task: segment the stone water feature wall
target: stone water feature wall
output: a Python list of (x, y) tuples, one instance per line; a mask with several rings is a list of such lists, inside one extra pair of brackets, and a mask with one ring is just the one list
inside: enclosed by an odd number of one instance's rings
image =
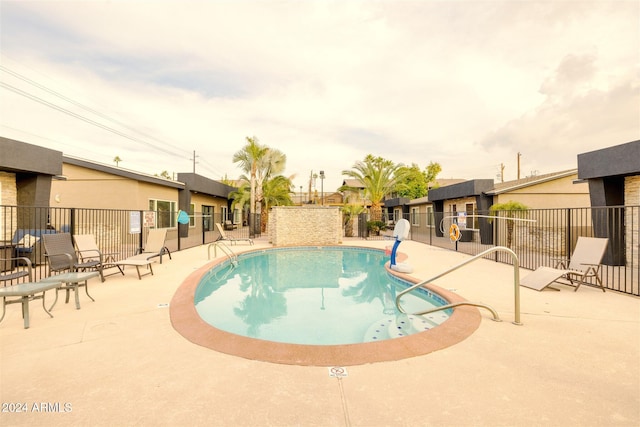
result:
[[(625, 228), (627, 235), (625, 239), (626, 243), (626, 259), (629, 260), (633, 259), (633, 255), (639, 253), (640, 249), (640, 236), (637, 234), (640, 229), (640, 213), (637, 208), (627, 208), (625, 211)], [(625, 189), (624, 202), (625, 206), (640, 206), (640, 175), (625, 177)], [(633, 263), (635, 271), (640, 268), (639, 263)], [(637, 271), (634, 273), (637, 278)]]
[(342, 243), (342, 215), (339, 207), (329, 207), (313, 205), (311, 206), (280, 206), (271, 208), (269, 215), (269, 236), (271, 243), (275, 246), (318, 245), (334, 245)]

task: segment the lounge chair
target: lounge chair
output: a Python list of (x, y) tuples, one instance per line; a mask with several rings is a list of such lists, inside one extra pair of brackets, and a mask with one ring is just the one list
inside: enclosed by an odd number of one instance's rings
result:
[(29, 258), (25, 257), (14, 257), (12, 258), (0, 258), (0, 283), (3, 283), (6, 287), (6, 283), (12, 284), (13, 281), (22, 278), (23, 281), (27, 280), (33, 282), (32, 264)]
[(238, 238), (232, 235), (228, 235), (223, 228), (220, 223), (215, 223), (216, 227), (220, 233), (220, 237), (216, 240), (223, 240), (231, 242), (231, 244), (234, 244), (240, 241), (246, 241), (251, 245), (255, 244), (251, 238)]
[(167, 254), (171, 260), (171, 254), (169, 250), (165, 245), (167, 230), (165, 227), (160, 229), (150, 229), (148, 232), (146, 244), (143, 248), (139, 250), (137, 254), (128, 258), (129, 260), (136, 259), (150, 260), (151, 258), (158, 257), (161, 265), (162, 263), (162, 255)]
[(143, 275), (140, 272), (140, 267), (146, 266), (150, 270), (148, 274), (153, 275), (153, 269), (151, 263), (153, 262), (152, 258), (159, 257), (161, 264), (163, 254), (167, 254), (171, 260), (171, 254), (169, 250), (165, 245), (166, 234), (167, 230), (163, 228), (164, 229), (150, 229), (147, 237), (147, 241), (143, 249), (140, 250), (138, 254), (116, 262), (115, 264), (123, 267), (128, 265), (136, 267), (138, 278), (141, 279)]
[[(117, 267), (120, 273), (124, 275), (122, 268), (116, 264), (116, 260), (117, 252), (103, 253), (98, 247), (94, 235), (90, 234), (86, 234), (84, 235), (74, 235), (73, 238), (77, 251), (77, 253), (80, 258), (80, 263), (88, 263), (96, 261), (101, 265), (103, 271), (108, 268)], [(108, 274), (117, 274), (117, 272)]]
[(232, 223), (232, 221), (228, 220), (227, 219), (224, 223), (224, 230), (233, 230), (237, 228), (237, 225)]
[[(567, 260), (560, 260), (554, 268), (544, 266), (540, 267), (520, 280), (520, 285), (536, 290), (541, 291), (547, 288), (554, 290), (560, 290), (550, 286), (553, 282), (574, 286), (574, 292), (583, 284), (586, 284), (585, 280), (589, 278), (595, 278), (596, 284), (605, 292), (600, 276), (600, 270), (601, 264), (608, 242), (608, 238), (579, 237), (574, 251), (568, 263)], [(557, 282), (561, 278), (567, 279), (569, 283)]]
[[(43, 283), (59, 283), (58, 289), (66, 290), (66, 298), (65, 303), (69, 302), (70, 291), (74, 291), (76, 308), (80, 310), (79, 296), (78, 287), (84, 287), (87, 295), (92, 301), (95, 301), (88, 291), (88, 279), (99, 276), (103, 282), (102, 267), (99, 261), (93, 261), (84, 263), (80, 262), (71, 241), (71, 237), (69, 233), (59, 233), (57, 234), (49, 234), (43, 235), (43, 244), (45, 248), (45, 254), (49, 267), (50, 276), (40, 282)], [(94, 271), (85, 271), (89, 269)]]
[(83, 260), (79, 257), (73, 245), (70, 233), (58, 233), (56, 234), (46, 234), (42, 236), (47, 259), (51, 272), (66, 271), (75, 272), (91, 270), (96, 270), (99, 274), (103, 283), (104, 281), (102, 258), (90, 258)]

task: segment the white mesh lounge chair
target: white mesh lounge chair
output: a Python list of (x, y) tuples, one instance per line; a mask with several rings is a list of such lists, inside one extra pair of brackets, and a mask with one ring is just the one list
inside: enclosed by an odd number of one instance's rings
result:
[(557, 281), (561, 278), (569, 280), (569, 285), (574, 286), (574, 292), (589, 278), (594, 278), (597, 284), (604, 293), (605, 289), (600, 278), (600, 270), (601, 264), (608, 242), (608, 238), (579, 237), (574, 251), (568, 263), (564, 260), (559, 261), (555, 268), (542, 266), (520, 280), (520, 285), (536, 290), (541, 291), (547, 288), (554, 290), (560, 290), (549, 286), (554, 282), (562, 284), (568, 284)]
[(220, 233), (220, 237), (216, 240), (222, 240), (231, 242), (231, 244), (234, 244), (240, 241), (247, 241), (250, 245), (254, 244), (253, 240), (249, 238), (238, 238), (232, 235), (226, 233), (221, 224), (219, 223), (215, 223), (216, 227)]
[(165, 245), (167, 230), (168, 229), (163, 228), (159, 229), (150, 229), (148, 233), (146, 242), (144, 247), (138, 251), (136, 255), (126, 258), (129, 260), (135, 259), (148, 260), (155, 257), (159, 257), (160, 264), (162, 261), (162, 255), (167, 254), (171, 260), (171, 254), (169, 250)]
[(160, 264), (162, 261), (162, 255), (167, 254), (171, 260), (171, 254), (169, 250), (165, 245), (166, 236), (167, 230), (163, 228), (161, 229), (150, 229), (147, 236), (147, 240), (145, 246), (140, 250), (138, 254), (116, 262), (115, 264), (121, 266), (131, 265), (136, 267), (137, 273), (140, 280), (144, 276), (140, 272), (140, 267), (146, 267), (150, 270), (147, 274), (153, 275), (152, 258), (159, 257)]
[[(94, 235), (90, 234), (83, 235), (74, 235), (73, 238), (81, 264), (95, 261), (99, 262), (103, 270), (108, 268), (117, 267), (120, 273), (124, 274), (121, 267), (115, 263), (115, 258), (118, 254), (117, 252), (105, 253), (98, 248)], [(110, 274), (116, 274), (116, 272)]]

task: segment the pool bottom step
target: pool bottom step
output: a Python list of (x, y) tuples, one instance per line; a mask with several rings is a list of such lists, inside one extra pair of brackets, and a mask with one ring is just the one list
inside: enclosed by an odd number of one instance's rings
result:
[(364, 341), (367, 342), (377, 341), (401, 337), (425, 331), (438, 325), (437, 321), (417, 315), (397, 314), (399, 315), (389, 315), (377, 321), (370, 326), (365, 334)]

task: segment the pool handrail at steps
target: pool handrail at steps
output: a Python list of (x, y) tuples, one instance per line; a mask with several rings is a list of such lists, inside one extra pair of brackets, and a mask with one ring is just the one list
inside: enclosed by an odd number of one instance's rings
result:
[[(488, 249), (431, 278), (422, 281), (403, 290), (396, 295), (396, 306), (401, 313), (407, 313), (400, 304), (400, 300), (403, 295), (411, 291), (446, 275), (470, 263), (482, 258), (488, 254), (495, 252), (505, 252), (511, 254), (514, 268), (514, 320), (512, 323), (516, 325), (522, 325), (520, 318), (520, 301), (519, 278), (519, 262), (517, 254), (509, 248), (502, 246), (498, 246)], [(418, 313), (410, 313), (412, 314), (421, 315), (462, 305), (469, 305), (488, 309), (493, 314), (493, 320), (500, 320), (496, 311), (486, 304), (465, 301), (441, 306)]]
[(218, 240), (208, 245), (207, 253), (208, 251), (208, 260), (211, 260), (210, 253), (212, 245), (214, 249), (214, 256), (217, 257), (217, 248), (221, 246), (221, 251), (227, 256), (229, 260), (232, 265), (236, 266), (238, 262), (238, 257), (229, 246), (223, 240)]

